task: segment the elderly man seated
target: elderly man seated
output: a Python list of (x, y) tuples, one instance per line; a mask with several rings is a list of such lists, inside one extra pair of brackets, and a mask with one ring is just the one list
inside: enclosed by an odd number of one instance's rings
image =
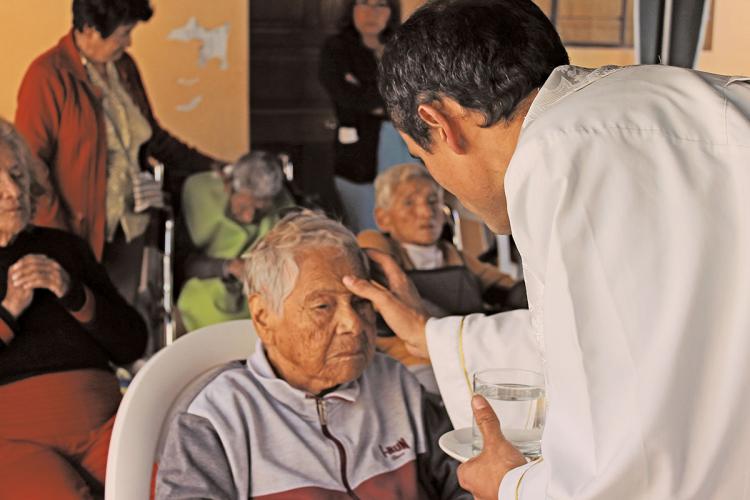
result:
[(187, 258), (185, 273), (190, 278), (185, 284), (177, 302), (183, 324), (188, 331), (223, 321), (249, 318), (242, 287), (242, 261), (239, 256), (269, 230), (280, 219), (280, 211), (294, 205), (292, 197), (283, 186), (281, 161), (275, 156), (265, 151), (254, 151), (243, 156), (231, 166), (225, 180), (210, 172), (195, 174), (185, 182), (182, 200), (185, 222), (195, 251)]
[(456, 463), (437, 448), (437, 437), (451, 428), (444, 410), (422, 390), (415, 378), (400, 363), (374, 352), (375, 314), (371, 304), (351, 294), (342, 283), (343, 276), (368, 276), (368, 262), (352, 234), (340, 224), (315, 213), (308, 211), (286, 215), (245, 257), (246, 284), (253, 322), (260, 340), (254, 354), (244, 363), (229, 364), (196, 393), (171, 424), (159, 465), (156, 486), (156, 498), (465, 498), (454, 476)]

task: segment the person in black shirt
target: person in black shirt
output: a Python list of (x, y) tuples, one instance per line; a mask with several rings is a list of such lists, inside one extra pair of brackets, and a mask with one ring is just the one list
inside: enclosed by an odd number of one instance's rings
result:
[(0, 484), (6, 498), (87, 498), (101, 493), (111, 429), (120, 399), (119, 385), (109, 363), (125, 364), (136, 360), (144, 351), (147, 333), (145, 324), (138, 313), (120, 296), (85, 241), (67, 232), (30, 225), (34, 204), (33, 195), (36, 185), (30, 176), (32, 157), (26, 145), (10, 122), (0, 119)]
[[(351, 0), (344, 10), (339, 33), (326, 39), (321, 51), (319, 77), (333, 104), (337, 122), (337, 130), (334, 144), (335, 158), (335, 183), (344, 207), (347, 225), (355, 232), (375, 227), (372, 212), (374, 201), (373, 181), (379, 168), (386, 167), (380, 165), (379, 154), (388, 165), (408, 160), (397, 155), (398, 161), (389, 161), (379, 144), (384, 136), (388, 142), (393, 142), (393, 136), (406, 154), (405, 146), (389, 122), (377, 87), (378, 63), (386, 40), (400, 23), (400, 4), (398, 0)], [(390, 135), (383, 136), (387, 127)]]

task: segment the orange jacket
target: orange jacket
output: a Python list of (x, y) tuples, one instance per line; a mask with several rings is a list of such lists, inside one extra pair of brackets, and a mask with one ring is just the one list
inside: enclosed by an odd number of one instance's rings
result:
[[(60, 40), (58, 44), (34, 60), (25, 74), (19, 92), (15, 123), (34, 153), (43, 163), (35, 166), (35, 177), (45, 193), (37, 201), (35, 224), (69, 230), (88, 241), (97, 259), (101, 259), (105, 241), (107, 153), (106, 132), (100, 90), (91, 84), (74, 41), (72, 30)], [(121, 81), (154, 130), (151, 139), (143, 146), (140, 156), (143, 161), (151, 155), (168, 166), (168, 171), (178, 169), (188, 171), (207, 170), (214, 160), (181, 143), (159, 126), (152, 112), (135, 62), (127, 53), (115, 62)]]

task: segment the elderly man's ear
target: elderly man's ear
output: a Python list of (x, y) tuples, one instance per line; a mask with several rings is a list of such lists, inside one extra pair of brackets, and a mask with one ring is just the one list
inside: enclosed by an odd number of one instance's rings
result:
[(419, 105), (417, 111), (420, 118), (430, 129), (433, 135), (433, 139), (442, 142), (454, 153), (460, 155), (466, 153), (466, 147), (463, 127), (466, 123), (467, 114), (464, 108), (454, 100), (449, 98), (445, 98), (431, 103)]
[(248, 297), (248, 305), (251, 316), (257, 335), (266, 346), (270, 346), (274, 345), (274, 334), (275, 330), (273, 327), (274, 320), (276, 316), (270, 308), (265, 298), (255, 292)]

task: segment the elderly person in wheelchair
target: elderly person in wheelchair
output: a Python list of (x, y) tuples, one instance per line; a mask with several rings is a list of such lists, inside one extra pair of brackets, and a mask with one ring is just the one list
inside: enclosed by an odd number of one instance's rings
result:
[(193, 249), (185, 263), (185, 274), (190, 278), (184, 285), (177, 302), (182, 323), (188, 331), (219, 322), (250, 318), (242, 288), (243, 268), (241, 256), (253, 243), (272, 228), (284, 210), (294, 205), (293, 196), (284, 188), (281, 162), (278, 157), (264, 151), (253, 151), (243, 156), (233, 165), (227, 167), (224, 179), (210, 172), (194, 174), (185, 183), (182, 199), (184, 219)]
[(368, 261), (352, 234), (342, 225), (316, 213), (305, 211), (287, 215), (245, 257), (248, 303), (260, 342), (247, 363), (232, 363), (191, 395), (170, 425), (156, 480), (156, 498), (244, 498), (264, 496), (283, 498), (466, 498), (454, 475), (457, 463), (438, 450), (437, 438), (451, 427), (444, 411), (403, 366), (388, 357), (374, 353), (375, 315), (372, 304), (351, 294), (342, 283), (343, 276), (368, 277)]
[[(441, 238), (446, 220), (444, 211), (443, 190), (421, 164), (405, 163), (393, 167), (378, 176), (375, 181), (375, 221), (381, 231), (366, 230), (357, 235), (360, 247), (379, 250), (391, 255), (414, 283), (431, 315), (437, 317), (453, 314), (460, 315), (479, 312), (488, 312), (526, 307), (525, 287), (497, 268), (457, 249), (452, 243)], [(408, 353), (403, 341), (391, 333), (384, 323), (379, 324), (377, 345), (379, 349), (409, 366), (428, 389), (437, 391), (428, 360), (416, 357)]]

